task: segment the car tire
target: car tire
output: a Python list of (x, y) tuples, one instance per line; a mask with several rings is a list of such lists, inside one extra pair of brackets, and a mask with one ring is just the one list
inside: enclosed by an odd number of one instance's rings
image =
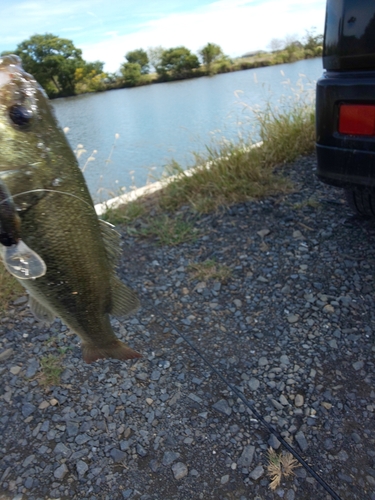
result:
[(371, 217), (375, 217), (375, 192), (368, 189), (353, 188), (355, 189), (345, 189), (345, 195), (347, 202), (349, 206), (355, 214), (362, 216)]

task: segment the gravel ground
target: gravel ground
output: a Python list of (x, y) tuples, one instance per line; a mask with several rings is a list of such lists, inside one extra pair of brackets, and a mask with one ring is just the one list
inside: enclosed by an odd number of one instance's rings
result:
[[(321, 184), (313, 177), (314, 157), (299, 159), (289, 170), (297, 191), (285, 196), (237, 205), (216, 215), (197, 216), (183, 208), (180, 215), (196, 225), (198, 239), (175, 247), (159, 246), (156, 240), (138, 240), (123, 230), (123, 259), (118, 274), (138, 292), (144, 306), (134, 317), (112, 323), (117, 334), (145, 356), (134, 362), (103, 361), (86, 366), (81, 359), (78, 339), (57, 320), (48, 330), (35, 322), (21, 297), (3, 321), (0, 342), (0, 499), (9, 499), (213, 499), (327, 499), (331, 496), (300, 466), (293, 477), (283, 478), (277, 490), (271, 492), (266, 471), (268, 446), (281, 450), (280, 445), (168, 324), (158, 314), (159, 310), (172, 320), (304, 458), (321, 475), (342, 499), (375, 499), (375, 472), (374, 305), (375, 224), (352, 216), (339, 190)], [(194, 279), (189, 264), (205, 262), (208, 258), (230, 268), (232, 274), (226, 283), (216, 279)], [(45, 389), (41, 384), (41, 361), (50, 354), (61, 357), (64, 370), (59, 384)]]

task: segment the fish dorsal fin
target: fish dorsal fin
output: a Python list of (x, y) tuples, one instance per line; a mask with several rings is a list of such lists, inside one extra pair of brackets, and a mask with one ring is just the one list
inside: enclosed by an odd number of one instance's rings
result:
[(112, 302), (112, 307), (110, 313), (111, 314), (117, 317), (121, 317), (129, 314), (136, 311), (140, 307), (140, 302), (135, 292), (128, 287), (123, 283), (114, 275), (111, 280)]
[(52, 323), (55, 319), (55, 315), (52, 311), (42, 304), (36, 299), (31, 295), (30, 294), (29, 301), (29, 306), (32, 312), (36, 319), (44, 323)]
[(113, 225), (103, 220), (99, 219), (99, 222), (101, 233), (104, 243), (108, 259), (112, 266), (115, 267), (121, 255), (120, 238), (120, 234), (115, 230)]

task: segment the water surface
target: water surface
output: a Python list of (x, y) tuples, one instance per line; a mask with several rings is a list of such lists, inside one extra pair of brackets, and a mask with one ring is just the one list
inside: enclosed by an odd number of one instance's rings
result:
[[(235, 141), (240, 134), (247, 134), (253, 131), (250, 107), (264, 107), (268, 101), (274, 106), (293, 98), (302, 83), (305, 90), (315, 89), (315, 80), (322, 74), (322, 61), (318, 58), (287, 64), (223, 74), (213, 76), (127, 89), (123, 89), (54, 100), (52, 104), (62, 127), (69, 127), (68, 138), (73, 149), (82, 144), (87, 152), (80, 155), (79, 162), (84, 171), (89, 188), (96, 202), (105, 200), (119, 193), (121, 189), (127, 191), (133, 186), (140, 187), (160, 176), (166, 164), (175, 159), (185, 168), (193, 163), (193, 151), (201, 152), (214, 139), (226, 138)], [(84, 164), (95, 149), (94, 160)]]

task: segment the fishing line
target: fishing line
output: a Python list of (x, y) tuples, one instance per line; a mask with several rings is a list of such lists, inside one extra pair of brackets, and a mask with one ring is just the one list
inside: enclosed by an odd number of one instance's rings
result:
[(307, 464), (307, 463), (302, 457), (280, 434), (273, 426), (269, 424), (250, 402), (246, 399), (244, 395), (231, 384), (213, 365), (199, 350), (178, 328), (173, 321), (168, 318), (158, 309), (157, 309), (149, 302), (150, 306), (155, 312), (156, 315), (158, 315), (172, 327), (178, 334), (193, 350), (215, 374), (219, 377), (242, 402), (247, 406), (258, 421), (272, 434), (277, 438), (280, 442), (323, 488), (330, 494), (333, 499), (338, 500), (342, 500), (339, 495), (335, 492), (313, 468)]
[(75, 198), (89, 206), (91, 208), (93, 208), (93, 206), (85, 200), (74, 194), (57, 190), (42, 188), (37, 188), (39, 189), (35, 189), (27, 191), (26, 191), (12, 195), (9, 196), (0, 202), (0, 205), (8, 201), (20, 196), (37, 192), (47, 192), (63, 194)]

